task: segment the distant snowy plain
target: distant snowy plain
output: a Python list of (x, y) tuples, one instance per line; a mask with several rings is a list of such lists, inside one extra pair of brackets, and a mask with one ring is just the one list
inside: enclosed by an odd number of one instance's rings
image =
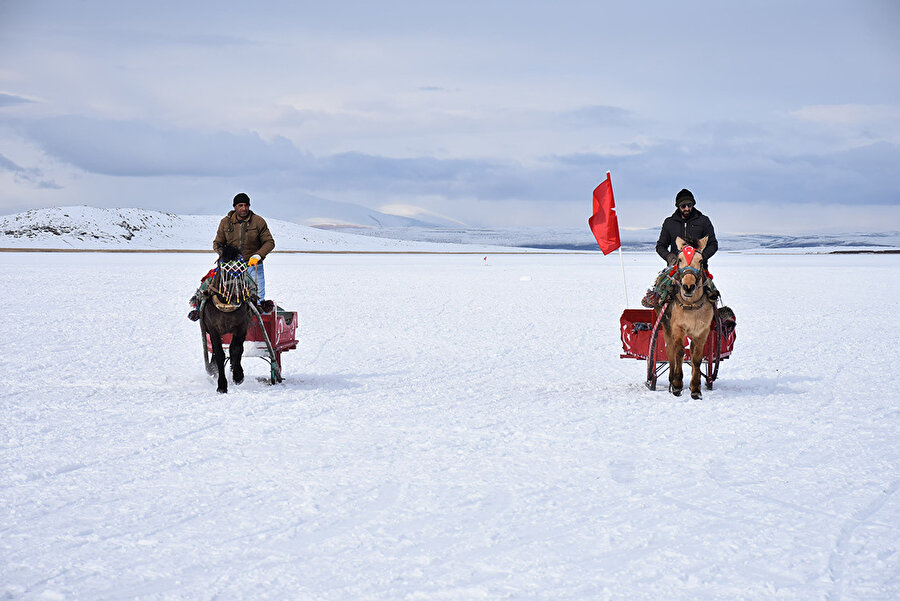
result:
[[(131, 250), (203, 250), (211, 248), (213, 235), (222, 215), (181, 215), (134, 208), (109, 209), (85, 206), (68, 206), (39, 209), (0, 217), (0, 249)], [(384, 252), (478, 252), (482, 249), (531, 249), (599, 251), (588, 228), (551, 228), (349, 227), (316, 228), (270, 218), (267, 222), (276, 240), (278, 250), (301, 252), (367, 251)], [(888, 229), (880, 232), (846, 232), (784, 235), (766, 234), (733, 234), (718, 232), (721, 247), (732, 251), (795, 252), (828, 252), (835, 250), (900, 251), (900, 231)], [(658, 229), (622, 229), (621, 234), (623, 249), (630, 252), (653, 250), (659, 234)]]
[[(720, 380), (699, 402), (643, 387), (643, 363), (619, 358), (619, 316), (625, 305), (619, 258), (595, 255), (272, 255), (266, 263), (269, 297), (302, 314), (299, 348), (284, 355), (285, 383), (268, 386), (264, 362), (247, 359), (248, 380), (221, 396), (203, 370), (198, 326), (186, 319), (187, 300), (213, 259), (206, 254), (2, 253), (6, 317), (0, 355), (0, 599), (241, 599), (392, 600), (487, 599), (596, 600), (754, 599), (891, 600), (900, 598), (900, 421), (897, 255), (760, 255), (719, 253), (713, 263), (717, 281), (739, 321), (735, 354), (721, 365)], [(661, 264), (652, 253), (625, 253), (630, 305), (634, 307)]]

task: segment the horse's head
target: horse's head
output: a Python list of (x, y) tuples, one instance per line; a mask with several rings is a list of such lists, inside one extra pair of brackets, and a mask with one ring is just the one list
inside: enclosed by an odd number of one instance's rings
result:
[(706, 246), (709, 237), (702, 238), (695, 247), (679, 237), (676, 241), (676, 245), (679, 251), (675, 278), (678, 284), (678, 294), (689, 302), (702, 295), (702, 288), (706, 276), (702, 264), (702, 252)]
[(247, 265), (240, 253), (239, 249), (231, 245), (225, 245), (217, 262), (217, 272), (215, 282), (217, 296), (227, 304), (236, 305), (249, 299), (250, 293), (247, 274)]

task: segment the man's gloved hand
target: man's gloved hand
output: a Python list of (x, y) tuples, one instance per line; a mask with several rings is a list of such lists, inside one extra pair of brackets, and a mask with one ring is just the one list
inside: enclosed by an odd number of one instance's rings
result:
[(257, 265), (261, 259), (260, 255), (255, 254), (251, 256), (251, 257), (248, 261), (248, 265), (252, 267), (253, 266)]
[(666, 258), (667, 264), (670, 266), (674, 265), (677, 261), (677, 255), (674, 253), (669, 253)]

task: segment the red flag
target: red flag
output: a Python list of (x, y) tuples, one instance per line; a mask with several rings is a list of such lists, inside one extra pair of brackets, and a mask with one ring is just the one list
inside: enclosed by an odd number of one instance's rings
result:
[(611, 253), (621, 246), (615, 203), (609, 171), (606, 180), (597, 186), (593, 193), (593, 215), (589, 218), (588, 223), (599, 246), (604, 255)]

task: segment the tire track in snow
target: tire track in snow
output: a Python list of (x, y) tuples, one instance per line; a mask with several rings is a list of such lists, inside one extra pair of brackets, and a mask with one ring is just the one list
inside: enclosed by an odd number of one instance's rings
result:
[(334, 334), (325, 339), (321, 341), (317, 350), (314, 356), (307, 362), (306, 367), (309, 368), (316, 365), (325, 348), (340, 337), (336, 334)]
[[(377, 521), (386, 512), (397, 505), (405, 497), (408, 486), (406, 483), (394, 482), (385, 482), (364, 492), (361, 496), (353, 496), (335, 507), (342, 509), (347, 509), (347, 513), (329, 514), (324, 522), (315, 520), (301, 519), (292, 525), (282, 528), (283, 540), (273, 546), (280, 551), (294, 553), (302, 549), (307, 549), (333, 539), (342, 537), (355, 529)], [(360, 500), (368, 494), (375, 494), (372, 499)]]
[(850, 538), (859, 527), (869, 523), (871, 517), (877, 513), (900, 487), (900, 480), (895, 480), (887, 489), (864, 508), (854, 514), (843, 526), (829, 560), (829, 573), (834, 585), (827, 597), (828, 601), (838, 601), (843, 598), (845, 586), (844, 579), (844, 573)]

